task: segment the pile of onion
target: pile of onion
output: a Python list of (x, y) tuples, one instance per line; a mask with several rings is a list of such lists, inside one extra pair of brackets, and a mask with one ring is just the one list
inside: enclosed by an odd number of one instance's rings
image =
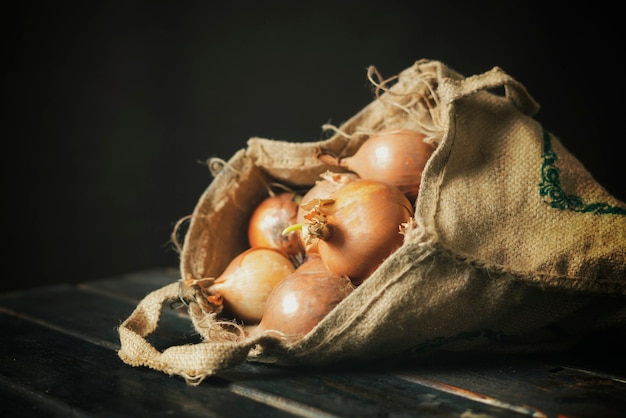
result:
[(331, 166), (340, 167), (342, 172), (327, 172), (302, 195), (289, 190), (269, 194), (253, 211), (248, 224), (249, 249), (235, 257), (219, 277), (184, 281), (199, 290), (207, 310), (253, 326), (250, 335), (269, 335), (291, 342), (305, 335), (358, 286), (362, 284), (387, 258), (403, 244), (405, 228), (413, 221), (413, 203), (418, 193), (423, 169), (435, 147), (425, 143), (422, 133), (407, 130), (384, 131), (369, 137), (354, 155), (340, 159), (318, 149), (315, 157)]

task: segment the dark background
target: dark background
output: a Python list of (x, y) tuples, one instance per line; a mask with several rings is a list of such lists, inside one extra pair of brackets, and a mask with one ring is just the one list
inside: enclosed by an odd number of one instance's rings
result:
[(17, 2), (2, 18), (4, 48), (2, 118), (4, 152), (3, 179), (7, 193), (3, 205), (8, 232), (3, 247), (4, 273), (0, 290), (97, 279), (154, 267), (178, 267), (178, 256), (169, 240), (174, 223), (191, 211), (212, 177), (203, 162), (211, 155), (227, 159), (253, 136), (294, 141), (320, 140), (324, 122), (340, 124), (370, 102), (372, 96), (365, 69), (374, 64), (384, 76), (394, 75), (422, 58), (440, 60), (467, 76), (499, 66), (523, 84), (543, 107), (535, 118), (560, 138), (607, 190), (625, 201), (621, 131), (623, 86), (620, 14), (598, 3), (551, 9), (526, 1), (493, 1), (473, 2), (388, 0), (383, 2), (354, 1), (334, 2), (225, 2), (193, 1)]

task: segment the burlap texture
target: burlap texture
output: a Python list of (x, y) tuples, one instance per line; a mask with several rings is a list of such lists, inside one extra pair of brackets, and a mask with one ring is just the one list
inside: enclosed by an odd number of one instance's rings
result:
[[(390, 256), (374, 273), (304, 338), (288, 346), (268, 337), (250, 339), (234, 333), (193, 300), (197, 295), (175, 283), (148, 295), (120, 328), (120, 357), (130, 365), (147, 367), (182, 376), (194, 385), (207, 376), (246, 360), (307, 365), (425, 353), (434, 350), (538, 350), (560, 348), (588, 332), (603, 329), (623, 332), (626, 322), (626, 205), (608, 194), (558, 139), (532, 117), (539, 107), (522, 85), (497, 67), (483, 74), (465, 78), (438, 61), (421, 60), (389, 80), (370, 78), (377, 87), (377, 96), (369, 105), (335, 130), (328, 140), (303, 143), (253, 138), (225, 164), (196, 204), (183, 245), (180, 268), (182, 279), (218, 276), (231, 259), (246, 248), (247, 219), (266, 193), (267, 183), (276, 182), (295, 187), (310, 187), (328, 167), (314, 157), (318, 147), (340, 156), (352, 155), (370, 133), (393, 128), (420, 129), (437, 148), (425, 168), (415, 211), (415, 227), (407, 232), (403, 246)], [(190, 318), (205, 342), (156, 352), (144, 339), (156, 328), (162, 302), (182, 298), (188, 301)], [(491, 90), (503, 87), (503, 96)]]

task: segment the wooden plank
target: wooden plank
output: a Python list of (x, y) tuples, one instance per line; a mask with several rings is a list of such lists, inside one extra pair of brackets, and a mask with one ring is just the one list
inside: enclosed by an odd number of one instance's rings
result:
[(424, 361), (398, 367), (394, 372), (389, 370), (394, 376), (472, 399), (481, 400), (486, 403), (537, 416), (587, 416), (620, 417), (626, 410), (626, 386), (622, 377), (615, 375), (597, 376), (587, 371), (563, 367), (547, 358), (543, 359), (535, 355), (530, 357), (491, 353), (441, 353)]
[[(340, 390), (328, 391), (337, 387), (336, 382), (330, 385), (318, 378), (310, 378), (307, 372), (300, 374), (261, 365), (265, 373), (249, 366), (246, 376), (273, 388), (269, 391), (258, 390), (254, 385), (233, 383), (220, 377), (213, 377), (198, 387), (187, 386), (184, 382), (150, 370), (127, 367), (109, 350), (21, 319), (7, 315), (0, 315), (0, 325), (10, 336), (0, 349), (0, 356), (13, 361), (0, 363), (0, 395), (22, 388), (21, 393), (26, 393), (23, 404), (32, 403), (31, 409), (48, 411), (53, 407), (55, 412), (66, 412), (70, 415), (107, 416), (149, 416), (167, 411), (167, 415), (202, 416), (305, 416), (314, 417), (353, 416), (372, 417), (397, 413), (414, 413), (419, 416), (456, 417), (476, 406), (484, 412), (489, 409), (444, 394), (442, 398), (433, 393), (424, 393), (414, 389), (400, 396), (387, 386), (383, 390), (362, 388), (358, 391), (347, 383)], [(509, 416), (494, 409), (489, 416), (500, 417)], [(302, 396), (292, 396), (299, 391)]]
[[(152, 370), (131, 368), (122, 363), (113, 351), (16, 317), (0, 313), (0, 325), (4, 333), (3, 342), (0, 346), (0, 375), (0, 397), (10, 399), (13, 406), (17, 405), (23, 408), (27, 401), (33, 404), (32, 410), (48, 411), (52, 416), (59, 412), (78, 412), (89, 416), (104, 417), (116, 416), (121, 417), (155, 416), (216, 417), (230, 416), (255, 417), (287, 417), (293, 414), (240, 395), (233, 391), (223, 382), (196, 388), (187, 385), (183, 381)], [(19, 402), (19, 392), (24, 400)]]
[[(215, 385), (227, 386), (233, 393), (271, 405), (281, 410), (304, 414), (311, 413), (341, 415), (349, 411), (364, 416), (419, 413), (426, 416), (454, 416), (483, 413), (492, 416), (556, 416), (560, 414), (579, 416), (618, 416), (626, 409), (625, 386), (620, 375), (611, 374), (611, 369), (604, 369), (599, 375), (593, 367), (594, 361), (584, 363), (590, 370), (577, 368), (575, 354), (566, 363), (567, 356), (459, 355), (443, 355), (425, 360), (417, 360), (386, 368), (373, 364), (351, 370), (336, 367), (304, 369), (284, 368), (247, 363), (209, 379), (200, 386), (210, 389)], [(118, 281), (113, 279), (99, 283), (106, 291), (94, 290), (94, 286), (66, 287), (33, 290), (16, 294), (0, 295), (0, 309), (52, 329), (110, 349), (119, 347), (115, 326), (128, 316), (145, 290), (149, 291), (172, 282), (162, 275), (159, 283), (147, 272), (134, 275), (127, 292), (126, 279)], [(155, 334), (157, 342), (163, 347), (188, 342), (191, 326), (189, 320), (166, 310), (161, 325)], [(117, 361), (131, 373), (142, 373), (140, 369), (131, 368)], [(94, 318), (94, 324), (88, 324), (86, 318)]]
[[(234, 393), (276, 406), (281, 409), (305, 413), (309, 410), (314, 410), (316, 416), (323, 412), (342, 415), (349, 411), (357, 412), (363, 416), (374, 416), (391, 412), (421, 411), (433, 414), (433, 405), (437, 405), (437, 416), (457, 416), (467, 410), (488, 412), (493, 416), (504, 416), (498, 410), (437, 391), (404, 382), (394, 391), (387, 387), (370, 388), (367, 384), (352, 387), (345, 376), (338, 377), (331, 374), (316, 375), (309, 370), (302, 372), (263, 365), (245, 364), (227, 373), (209, 379), (207, 385), (224, 385), (226, 381)], [(120, 315), (126, 316), (135, 306), (126, 300), (65, 286), (48, 289), (40, 289), (0, 296), (0, 306), (6, 312), (58, 332), (110, 349), (118, 349), (118, 337), (111, 324), (116, 324)], [(162, 320), (161, 326), (154, 335), (160, 336), (163, 347), (188, 342), (180, 339), (183, 334), (181, 323), (187, 320), (176, 315), (170, 315)], [(120, 366), (126, 367), (131, 374), (133, 369), (125, 365), (118, 359)], [(88, 318), (101, 323), (92, 323)]]
[(362, 368), (349, 370), (336, 366), (332, 368), (283, 368), (274, 366), (246, 363), (234, 369), (220, 373), (219, 377), (229, 380), (247, 388), (253, 388), (262, 392), (285, 397), (303, 403), (317, 404), (333, 414), (364, 417), (395, 416), (407, 416), (458, 417), (464, 414), (481, 414), (492, 417), (502, 417), (517, 416), (509, 411), (463, 398), (421, 385), (389, 377), (383, 372), (372, 371)]
[(156, 268), (143, 271), (135, 272), (109, 278), (85, 282), (78, 284), (82, 289), (102, 292), (115, 297), (125, 298), (132, 301), (137, 302), (149, 293), (162, 287), (178, 280), (180, 276), (179, 270), (174, 268)]
[[(86, 291), (76, 287), (65, 285), (8, 293), (0, 295), (0, 310), (44, 325), (57, 330), (100, 345), (115, 349), (119, 349), (119, 336), (116, 328), (129, 316), (136, 306), (133, 302)], [(158, 350), (168, 346), (200, 341), (189, 319), (179, 315), (166, 304), (157, 331), (148, 338)]]
[(34, 392), (31, 388), (22, 386), (0, 375), (0, 416), (5, 417), (37, 417), (41, 418), (54, 417), (80, 417), (85, 415), (64, 403), (50, 397), (43, 393)]

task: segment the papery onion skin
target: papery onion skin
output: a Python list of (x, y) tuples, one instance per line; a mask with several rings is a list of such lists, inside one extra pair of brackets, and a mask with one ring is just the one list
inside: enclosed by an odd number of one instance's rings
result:
[(335, 275), (327, 269), (319, 256), (311, 255), (291, 274), (278, 284), (269, 297), (261, 320), (258, 326), (251, 332), (251, 337), (263, 333), (276, 337), (288, 342), (298, 340), (308, 333), (333, 309), (354, 290), (354, 286), (348, 277)]
[(283, 235), (282, 232), (286, 227), (297, 221), (300, 200), (302, 196), (292, 192), (282, 192), (267, 197), (256, 207), (249, 221), (248, 228), (248, 237), (249, 243), (252, 248), (257, 247), (275, 248), (281, 250), (289, 256), (294, 264), (297, 265), (301, 263), (304, 257), (305, 250), (299, 237), (295, 234)]
[(294, 271), (295, 267), (289, 258), (282, 251), (271, 248), (258, 247), (249, 249), (235, 257), (220, 276), (209, 286), (205, 293), (217, 303), (223, 302), (224, 310), (236, 319), (248, 324), (258, 323), (261, 319), (267, 298), (278, 283)]
[[(327, 171), (320, 176), (321, 178), (300, 198), (300, 203), (310, 201), (317, 198), (326, 198), (330, 196), (340, 187), (348, 182), (360, 178), (354, 173), (338, 173)], [(304, 215), (305, 211), (299, 205), (296, 219), (297, 223), (302, 223), (304, 220)]]
[[(336, 173), (328, 171), (321, 175), (321, 179), (316, 182), (301, 198), (301, 202), (307, 202), (314, 199), (325, 198), (332, 195), (335, 191), (346, 183), (359, 178), (355, 173)], [(291, 236), (295, 236), (301, 243), (307, 254), (309, 254), (317, 252), (316, 243), (306, 246), (302, 239), (302, 234), (288, 234)], [(297, 212), (296, 221), (297, 224), (304, 224), (305, 222), (304, 215), (307, 211), (300, 205)]]
[[(347, 183), (335, 191), (326, 202), (320, 199), (321, 204), (308, 212), (305, 216), (309, 218), (302, 231), (306, 242), (317, 239), (317, 250), (328, 269), (335, 274), (348, 277), (357, 285), (369, 277), (388, 256), (403, 244), (404, 236), (401, 232), (401, 226), (409, 222), (413, 215), (413, 208), (407, 197), (396, 187), (380, 181), (362, 179), (358, 179)], [(316, 201), (303, 202), (303, 207), (312, 206)], [(319, 214), (323, 220), (318, 226), (315, 222)], [(319, 226), (321, 232), (316, 231)]]
[[(383, 181), (396, 186), (404, 193), (410, 201), (414, 202), (418, 195), (421, 181), (422, 173), (427, 162), (435, 149), (433, 145), (424, 142), (425, 136), (421, 133), (413, 130), (401, 129), (380, 132), (368, 137), (354, 155), (335, 160), (334, 164), (354, 172), (362, 178)], [(326, 159), (327, 163), (333, 159)]]

